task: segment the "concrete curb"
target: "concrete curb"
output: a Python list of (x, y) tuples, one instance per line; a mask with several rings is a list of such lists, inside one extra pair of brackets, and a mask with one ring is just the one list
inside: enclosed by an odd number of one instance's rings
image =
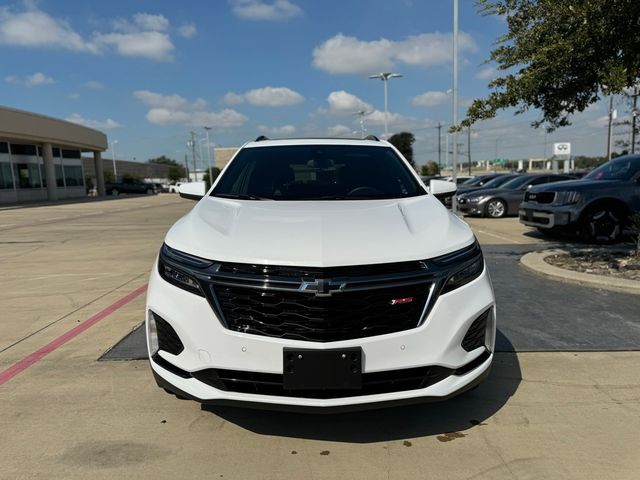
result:
[(535, 272), (557, 280), (584, 285), (591, 287), (632, 294), (640, 295), (640, 282), (632, 280), (578, 272), (561, 268), (548, 264), (544, 259), (549, 256), (557, 254), (569, 253), (560, 249), (554, 249), (528, 253), (522, 256), (520, 260), (521, 264), (527, 268)]

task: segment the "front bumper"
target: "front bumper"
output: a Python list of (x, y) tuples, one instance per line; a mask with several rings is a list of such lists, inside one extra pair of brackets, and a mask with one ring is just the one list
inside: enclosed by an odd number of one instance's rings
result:
[(466, 199), (462, 199), (458, 198), (458, 210), (463, 213), (469, 215), (476, 216), (480, 216), (484, 215), (485, 201), (477, 202), (471, 202)]
[[(151, 274), (147, 298), (147, 318), (151, 310), (170, 323), (186, 348), (177, 356), (161, 350), (158, 354), (164, 367), (151, 358), (150, 364), (159, 385), (182, 396), (206, 403), (220, 404), (241, 403), (245, 405), (269, 407), (275, 405), (288, 409), (304, 408), (329, 409), (371, 408), (403, 401), (443, 400), (474, 386), (488, 374), (492, 360), (495, 341), (495, 300), (487, 269), (475, 280), (438, 298), (424, 324), (417, 328), (385, 335), (357, 339), (324, 343), (282, 339), (235, 332), (225, 329), (216, 317), (207, 300), (180, 289), (164, 281), (154, 268)], [(283, 374), (283, 351), (284, 347), (324, 349), (362, 347), (363, 373), (390, 371), (437, 365), (459, 371), (425, 388), (387, 393), (333, 398), (317, 398), (255, 394), (221, 390), (190, 376), (186, 378), (167, 369), (165, 362), (185, 372), (195, 372), (207, 369), (222, 369), (270, 374)], [(480, 347), (468, 352), (461, 347), (461, 342), (474, 320), (488, 309), (492, 309), (487, 336), (488, 350)], [(470, 364), (475, 367), (467, 371), (460, 368)]]
[(538, 203), (525, 202), (520, 205), (519, 212), (519, 222), (525, 225), (541, 228), (551, 229), (555, 227), (559, 227), (566, 226), (574, 222), (577, 217), (576, 213), (572, 209), (565, 207), (541, 207)]

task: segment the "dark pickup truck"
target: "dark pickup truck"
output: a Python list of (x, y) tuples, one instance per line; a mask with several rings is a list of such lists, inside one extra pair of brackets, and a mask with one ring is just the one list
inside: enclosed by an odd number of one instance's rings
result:
[(597, 168), (580, 180), (567, 181), (533, 187), (527, 192), (519, 210), (519, 219), (522, 224), (536, 227), (543, 233), (567, 231), (571, 233), (578, 233), (581, 238), (594, 243), (611, 243), (619, 240), (630, 217), (640, 211), (640, 155), (626, 155), (610, 161)]
[(116, 196), (123, 193), (130, 194), (153, 194), (157, 193), (154, 183), (144, 182), (142, 180), (131, 178), (124, 178), (119, 182), (107, 182), (105, 187), (107, 194)]

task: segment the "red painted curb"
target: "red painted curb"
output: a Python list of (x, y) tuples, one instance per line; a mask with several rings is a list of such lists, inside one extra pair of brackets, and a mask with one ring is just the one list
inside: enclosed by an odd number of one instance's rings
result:
[(4, 384), (23, 371), (41, 360), (47, 355), (71, 340), (103, 319), (112, 313), (116, 311), (145, 292), (147, 288), (147, 284), (145, 284), (94, 315), (39, 349), (25, 357), (10, 367), (0, 373), (0, 385)]

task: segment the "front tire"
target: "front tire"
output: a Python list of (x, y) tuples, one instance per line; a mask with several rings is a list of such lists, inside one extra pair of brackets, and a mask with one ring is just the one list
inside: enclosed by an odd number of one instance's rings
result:
[(581, 237), (592, 243), (603, 244), (618, 242), (622, 237), (624, 225), (624, 215), (617, 207), (606, 205), (594, 207), (587, 212), (582, 220), (581, 231)]
[(503, 200), (497, 199), (492, 199), (487, 202), (485, 209), (485, 215), (490, 218), (501, 218), (505, 216), (507, 212), (507, 208), (506, 204)]

